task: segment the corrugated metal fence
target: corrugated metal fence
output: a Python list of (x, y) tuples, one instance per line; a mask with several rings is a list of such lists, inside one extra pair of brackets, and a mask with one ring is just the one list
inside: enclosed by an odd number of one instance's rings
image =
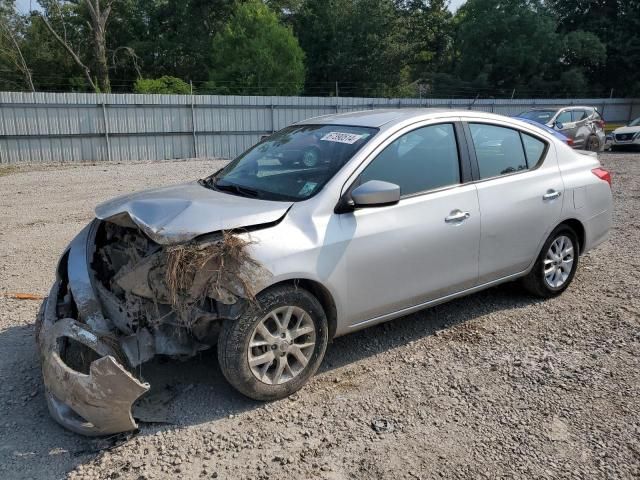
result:
[(196, 157), (233, 158), (256, 142), (260, 137), (303, 119), (326, 114), (378, 108), (438, 107), (480, 110), (512, 116), (532, 106), (588, 105), (598, 107), (607, 121), (623, 122), (640, 115), (640, 99), (494, 99), (413, 99), (219, 96), (111, 94), (0, 92), (0, 164), (72, 161), (112, 161), (155, 160)]

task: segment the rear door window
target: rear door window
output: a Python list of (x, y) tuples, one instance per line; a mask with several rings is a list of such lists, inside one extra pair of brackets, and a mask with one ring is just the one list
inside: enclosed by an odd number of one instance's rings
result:
[(487, 124), (470, 123), (469, 125), (479, 167), (480, 179), (492, 178), (528, 169), (525, 153), (519, 132), (513, 129)]
[(379, 180), (389, 182), (400, 186), (401, 195), (405, 196), (453, 185), (460, 183), (460, 172), (457, 143), (453, 124), (446, 123), (419, 128), (400, 137), (384, 149), (366, 168), (360, 176), (360, 184), (373, 180)]

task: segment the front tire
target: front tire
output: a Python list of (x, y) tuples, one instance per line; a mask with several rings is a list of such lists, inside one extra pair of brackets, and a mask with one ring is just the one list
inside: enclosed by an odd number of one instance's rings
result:
[(550, 298), (558, 295), (568, 288), (575, 274), (578, 264), (580, 246), (574, 230), (564, 224), (557, 227), (550, 235), (544, 245), (531, 271), (523, 280), (524, 287), (531, 293), (542, 298)]
[(249, 306), (241, 318), (224, 320), (218, 342), (218, 359), (223, 374), (232, 386), (246, 396), (256, 400), (268, 401), (284, 398), (299, 390), (317, 370), (323, 359), (328, 341), (328, 326), (325, 312), (317, 299), (306, 290), (289, 285), (274, 287), (259, 294), (255, 303)]

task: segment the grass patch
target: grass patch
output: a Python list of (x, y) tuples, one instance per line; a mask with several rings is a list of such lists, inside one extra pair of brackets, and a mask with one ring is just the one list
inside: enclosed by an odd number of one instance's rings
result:
[(1, 166), (0, 167), (0, 177), (6, 176), (10, 175), (19, 171), (21, 169), (17, 166), (13, 165), (3, 165)]

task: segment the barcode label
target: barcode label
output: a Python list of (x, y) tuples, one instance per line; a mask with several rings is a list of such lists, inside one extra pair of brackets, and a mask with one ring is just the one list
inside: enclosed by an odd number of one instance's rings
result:
[(320, 139), (326, 141), (342, 143), (349, 144), (353, 144), (357, 141), (362, 138), (362, 135), (350, 133), (334, 132), (330, 132)]

